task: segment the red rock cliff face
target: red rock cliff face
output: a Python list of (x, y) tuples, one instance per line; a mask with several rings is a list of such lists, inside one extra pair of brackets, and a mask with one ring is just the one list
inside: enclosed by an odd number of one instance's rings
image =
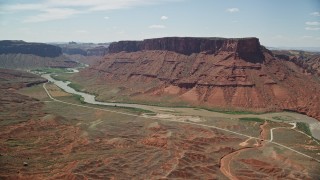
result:
[(238, 39), (194, 38), (163, 38), (140, 41), (125, 41), (111, 44), (108, 55), (91, 67), (79, 74), (91, 78), (100, 83), (120, 87), (117, 95), (134, 100), (158, 101), (159, 97), (170, 96), (172, 101), (176, 99), (183, 101), (195, 106), (203, 106), (226, 109), (235, 109), (259, 111), (293, 110), (320, 119), (320, 80), (312, 75), (304, 73), (302, 68), (291, 62), (276, 58), (271, 52), (261, 46), (257, 38)]
[(109, 47), (109, 53), (118, 53), (123, 51), (128, 52), (133, 52), (147, 50), (160, 50), (171, 51), (182, 54), (186, 55), (190, 55), (194, 53), (206, 52), (208, 54), (215, 54), (223, 51), (233, 53), (233, 55), (242, 58), (249, 60), (247, 61), (259, 62), (263, 62), (263, 56), (261, 52), (261, 47), (258, 38), (242, 38), (236, 39), (214, 38), (203, 38), (181, 37), (170, 37), (166, 38), (147, 39), (142, 41), (123, 41), (112, 43)]

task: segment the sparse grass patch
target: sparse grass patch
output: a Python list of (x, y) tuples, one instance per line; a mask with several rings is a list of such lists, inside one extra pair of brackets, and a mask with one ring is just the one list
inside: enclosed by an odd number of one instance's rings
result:
[(227, 114), (241, 115), (250, 114), (264, 114), (262, 113), (253, 112), (245, 111), (217, 111), (219, 112)]
[(121, 108), (129, 110), (133, 112), (135, 112), (139, 114), (144, 114), (142, 113), (150, 115), (154, 115), (156, 114), (152, 111), (138, 108), (126, 107), (119, 107)]
[(81, 91), (83, 88), (84, 87), (80, 85), (75, 83), (72, 83), (68, 84), (68, 86), (76, 90), (77, 91)]
[(214, 108), (202, 107), (198, 107), (200, 108), (195, 108), (193, 109), (200, 110), (202, 109), (213, 112), (217, 112), (226, 114), (237, 115), (245, 115), (252, 114), (256, 115), (260, 114), (264, 114), (265, 113), (261, 112), (245, 111), (234, 110), (226, 109), (222, 109)]
[(262, 122), (266, 121), (260, 118), (252, 117), (242, 117), (244, 118), (239, 118), (240, 121), (247, 121), (258, 122)]
[(61, 73), (72, 72), (72, 70), (68, 70), (67, 68), (41, 68), (32, 70), (33, 71), (43, 73)]
[(77, 100), (81, 102), (81, 104), (87, 104), (84, 102), (84, 98), (81, 96), (76, 94), (72, 94), (73, 97)]
[(274, 116), (276, 117), (271, 117), (276, 120), (283, 121), (283, 118), (280, 116)]
[(152, 111), (139, 108), (127, 107), (116, 106), (112, 106), (96, 105), (89, 105), (94, 107), (105, 108), (111, 110), (123, 110), (136, 114), (140, 114), (138, 115), (143, 114), (154, 115), (156, 114)]
[(52, 78), (58, 81), (65, 81), (63, 82), (68, 81), (69, 81), (71, 77), (73, 74), (69, 73), (60, 73), (54, 76), (51, 76)]
[(297, 129), (301, 130), (302, 131), (310, 136), (312, 136), (312, 133), (311, 132), (308, 124), (303, 122), (297, 122)]
[(281, 121), (289, 121), (295, 118), (288, 116), (275, 116), (271, 118), (273, 118), (273, 119)]

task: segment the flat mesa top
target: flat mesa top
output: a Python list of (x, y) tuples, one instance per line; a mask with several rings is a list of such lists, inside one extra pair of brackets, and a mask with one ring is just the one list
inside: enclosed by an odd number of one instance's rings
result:
[(253, 39), (257, 39), (258, 41), (258, 38), (254, 37), (235, 38), (231, 38), (215, 37), (182, 37), (175, 36), (171, 37), (166, 37), (156, 38), (152, 38), (141, 40), (123, 40), (118, 42), (123, 42), (127, 41), (132, 42), (138, 42), (148, 40), (152, 40), (169, 39), (182, 39), (199, 40), (242, 40)]

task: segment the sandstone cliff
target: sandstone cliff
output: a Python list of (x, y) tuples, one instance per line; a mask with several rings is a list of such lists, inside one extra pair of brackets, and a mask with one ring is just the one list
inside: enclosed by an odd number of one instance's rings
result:
[(30, 54), (42, 57), (57, 57), (61, 55), (62, 55), (62, 51), (60, 47), (55, 46), (47, 44), (41, 43), (29, 43), (22, 41), (17, 41), (3, 40), (5, 41), (0, 41), (0, 54)]
[(261, 46), (257, 38), (230, 39), (216, 38), (175, 38), (150, 39), (142, 41), (122, 41), (118, 43), (112, 43), (109, 48), (110, 53), (94, 65), (80, 73), (81, 77), (93, 80), (100, 85), (104, 85), (109, 88), (114, 87), (112, 96), (109, 92), (97, 92), (101, 99), (120, 101), (124, 99), (142, 102), (183, 101), (190, 105), (224, 109), (236, 109), (241, 110), (264, 111), (293, 110), (320, 119), (320, 83), (319, 79), (310, 74), (304, 73), (303, 69), (292, 62), (283, 60), (276, 57), (268, 50)]

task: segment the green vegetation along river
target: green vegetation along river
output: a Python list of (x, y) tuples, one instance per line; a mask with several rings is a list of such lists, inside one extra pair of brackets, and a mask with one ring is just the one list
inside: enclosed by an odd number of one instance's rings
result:
[(59, 87), (65, 91), (69, 93), (78, 95), (82, 97), (84, 102), (91, 104), (99, 105), (112, 106), (126, 107), (143, 109), (151, 111), (158, 113), (173, 113), (178, 112), (182, 115), (196, 116), (211, 117), (221, 117), (233, 119), (238, 118), (247, 118), (245, 117), (254, 118), (258, 118), (266, 120), (285, 122), (289, 123), (298, 122), (302, 122), (308, 124), (313, 137), (320, 140), (320, 122), (313, 118), (301, 114), (290, 112), (264, 113), (266, 114), (227, 114), (219, 112), (214, 112), (202, 109), (190, 108), (163, 107), (147, 105), (138, 104), (118, 103), (112, 103), (96, 101), (95, 96), (87, 93), (77, 91), (69, 86), (70, 82), (61, 81), (53, 79), (50, 74), (45, 74), (41, 75), (49, 81), (52, 82)]

